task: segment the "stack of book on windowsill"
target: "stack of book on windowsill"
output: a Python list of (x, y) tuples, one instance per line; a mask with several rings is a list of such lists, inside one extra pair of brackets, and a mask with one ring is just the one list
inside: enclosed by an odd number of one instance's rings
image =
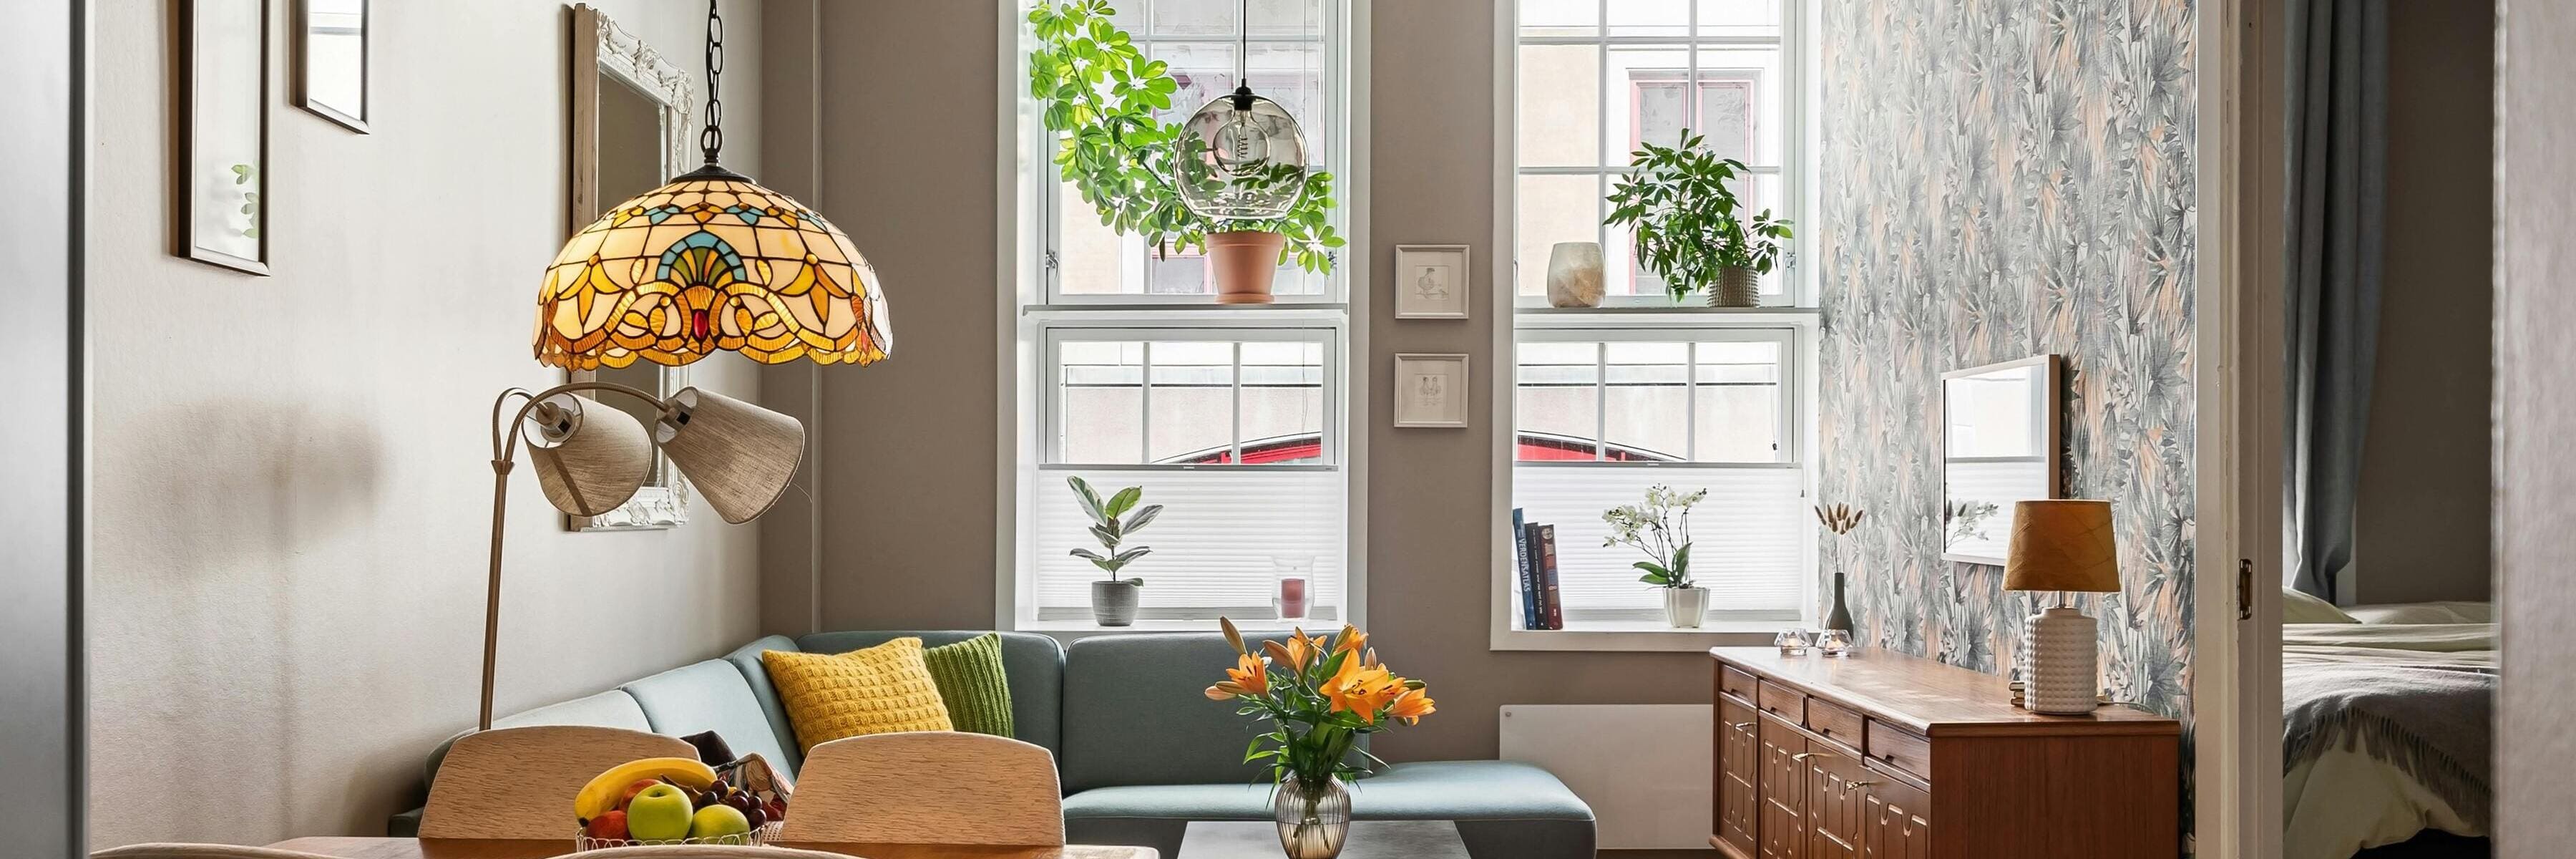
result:
[(1562, 630), (1564, 623), (1560, 594), (1557, 547), (1554, 524), (1524, 523), (1524, 509), (1515, 508), (1512, 516), (1521, 625), (1525, 630)]

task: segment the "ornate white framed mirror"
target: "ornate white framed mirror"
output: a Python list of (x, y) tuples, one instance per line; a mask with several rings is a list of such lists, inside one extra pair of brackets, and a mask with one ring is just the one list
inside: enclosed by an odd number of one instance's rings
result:
[(2062, 433), (2061, 371), (2058, 355), (2044, 355), (1944, 373), (1942, 388), (1944, 560), (1997, 565), (2005, 563), (2015, 501), (2058, 499), (2062, 492), (2059, 455)]
[[(571, 59), (567, 236), (596, 220), (606, 208), (659, 187), (688, 168), (684, 159), (691, 154), (687, 119), (694, 98), (685, 72), (594, 7), (571, 6)], [(632, 499), (620, 508), (597, 517), (567, 516), (567, 528), (577, 531), (655, 529), (685, 524), (691, 503), (687, 478), (657, 453), (652, 475)], [(568, 381), (598, 380), (631, 386), (667, 398), (690, 384), (688, 369), (638, 362), (628, 367), (569, 372)], [(626, 397), (607, 397), (599, 402), (628, 411), (649, 428), (660, 419), (647, 405)]]

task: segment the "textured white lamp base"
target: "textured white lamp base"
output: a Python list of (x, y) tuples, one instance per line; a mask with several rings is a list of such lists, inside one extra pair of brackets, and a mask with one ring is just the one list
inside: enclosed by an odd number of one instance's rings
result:
[(2029, 617), (2022, 642), (2028, 669), (2025, 681), (2025, 709), (2036, 713), (2070, 715), (2090, 713), (2098, 707), (2097, 628), (2095, 620), (2070, 607), (2054, 607)]

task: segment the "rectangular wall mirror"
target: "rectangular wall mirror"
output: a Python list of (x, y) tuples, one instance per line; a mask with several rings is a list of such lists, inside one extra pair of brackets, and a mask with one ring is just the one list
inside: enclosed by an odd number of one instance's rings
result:
[(2062, 423), (2060, 364), (2057, 355), (2040, 355), (2025, 359), (1955, 371), (1943, 375), (1944, 508), (1944, 560), (1999, 565), (2005, 563), (2015, 501), (2055, 499), (2063, 492), (2058, 465)]
[[(689, 154), (688, 119), (693, 95), (685, 73), (599, 11), (585, 5), (572, 6), (569, 159), (571, 180), (565, 232), (568, 236), (593, 222), (609, 207), (659, 187), (681, 172)], [(667, 528), (686, 523), (690, 490), (685, 477), (658, 455), (653, 473), (633, 499), (619, 509), (597, 517), (567, 516), (568, 527), (575, 531)], [(570, 381), (593, 380), (618, 383), (667, 397), (689, 385), (687, 368), (664, 367), (640, 360), (629, 367), (569, 372)], [(607, 397), (600, 402), (628, 411), (650, 429), (660, 418), (648, 405), (625, 397)]]

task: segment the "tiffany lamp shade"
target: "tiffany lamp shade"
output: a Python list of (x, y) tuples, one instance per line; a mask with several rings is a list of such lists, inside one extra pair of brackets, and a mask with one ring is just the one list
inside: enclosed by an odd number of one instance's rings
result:
[(567, 242), (544, 276), (534, 346), (539, 362), (577, 370), (627, 366), (640, 359), (667, 366), (687, 365), (715, 351), (735, 351), (762, 363), (782, 363), (806, 357), (820, 363), (868, 364), (888, 356), (891, 346), (887, 308), (875, 273), (845, 234), (804, 205), (713, 164), (614, 207)]

